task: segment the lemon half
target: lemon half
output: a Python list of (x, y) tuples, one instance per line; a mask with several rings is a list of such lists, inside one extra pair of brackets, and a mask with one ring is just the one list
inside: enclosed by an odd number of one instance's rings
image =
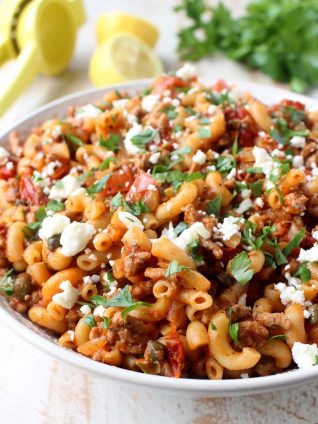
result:
[(143, 41), (136, 37), (126, 33), (118, 33), (100, 44), (95, 51), (92, 56), (89, 68), (89, 73), (92, 83), (99, 86), (117, 83), (127, 80), (146, 78), (151, 78), (163, 72), (163, 68), (159, 58)]
[(139, 17), (138, 17), (120, 12), (110, 12), (102, 15), (98, 18), (96, 26), (98, 44), (106, 40), (120, 32), (128, 33), (137, 37), (144, 41), (148, 46), (153, 48), (158, 38), (159, 33), (156, 27), (149, 22)]

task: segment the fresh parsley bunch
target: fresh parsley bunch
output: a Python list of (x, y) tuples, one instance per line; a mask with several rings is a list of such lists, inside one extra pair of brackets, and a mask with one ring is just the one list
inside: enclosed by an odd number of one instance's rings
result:
[(183, 59), (195, 61), (219, 51), (224, 52), (229, 58), (243, 62), (252, 67), (261, 70), (275, 80), (288, 82), (294, 91), (302, 92), (311, 86), (318, 86), (318, 0), (254, 0), (247, 7), (245, 15), (237, 19), (233, 18), (229, 9), (221, 3), (214, 7), (208, 6), (204, 0), (181, 0), (181, 4), (174, 9), (178, 11), (183, 11), (191, 21), (190, 25), (185, 27), (179, 31), (178, 36), (179, 40), (178, 51)]

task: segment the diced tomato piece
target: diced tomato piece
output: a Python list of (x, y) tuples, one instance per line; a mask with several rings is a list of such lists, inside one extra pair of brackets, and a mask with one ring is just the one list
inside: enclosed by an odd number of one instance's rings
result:
[(167, 76), (157, 79), (155, 83), (153, 92), (157, 94), (161, 94), (165, 91), (168, 90), (172, 90), (176, 87), (185, 87), (189, 85), (189, 81), (185, 81), (180, 78), (176, 76)]
[(31, 177), (27, 175), (23, 175), (20, 180), (20, 184), (19, 188), (20, 194), (21, 199), (33, 205), (38, 205), (44, 203), (44, 197), (42, 193), (38, 190), (37, 189), (33, 183)]
[(222, 79), (220, 80), (219, 80), (214, 84), (213, 89), (218, 92), (220, 92), (224, 90), (228, 90), (229, 88), (228, 84)]
[(16, 169), (15, 165), (12, 169), (7, 169), (7, 167), (6, 166), (2, 166), (1, 168), (0, 166), (0, 179), (7, 180), (14, 177), (16, 174)]
[(310, 234), (306, 234), (306, 235), (302, 241), (301, 240), (300, 247), (304, 249), (309, 249), (314, 246), (314, 245), (316, 241)]
[(130, 169), (127, 167), (123, 167), (123, 168), (113, 173), (107, 182), (105, 189), (100, 193), (104, 196), (109, 196), (117, 194), (119, 192), (125, 193), (128, 192), (133, 182), (133, 176)]
[(182, 370), (184, 367), (185, 359), (185, 355), (183, 345), (180, 339), (180, 337), (176, 329), (176, 326), (172, 326), (169, 336), (166, 339), (166, 349), (167, 347), (169, 361), (173, 371), (175, 377), (180, 379)]
[(61, 179), (62, 178), (69, 173), (70, 167), (70, 160), (68, 159), (62, 158), (58, 158), (58, 161), (62, 164), (54, 169), (54, 173), (49, 177), (53, 180)]
[(284, 99), (279, 103), (283, 106), (288, 107), (292, 107), (299, 110), (303, 110), (305, 109), (305, 105), (302, 103), (298, 101), (294, 101), (289, 99)]
[(142, 170), (140, 170), (127, 195), (128, 197), (133, 195), (136, 194), (145, 192), (148, 189), (149, 185), (156, 185), (156, 180), (148, 173)]

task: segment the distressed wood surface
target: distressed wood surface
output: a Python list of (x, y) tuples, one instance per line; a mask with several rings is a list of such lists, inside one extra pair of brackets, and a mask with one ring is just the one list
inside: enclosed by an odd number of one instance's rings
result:
[[(291, 424), (318, 423), (317, 403), (318, 397), (318, 381), (294, 388), (267, 394), (225, 399), (192, 398), (181, 396), (171, 396), (103, 381), (62, 363), (48, 356), (17, 337), (0, 322), (0, 333), (2, 337), (0, 348), (0, 424), (15, 424), (21, 422), (28, 424), (100, 424), (105, 423), (120, 424), (157, 424), (161, 423), (192, 424), (277, 424)], [(4, 130), (10, 124), (38, 106), (63, 95), (90, 87), (87, 75), (87, 67), (90, 55), (95, 45), (94, 34), (94, 18), (104, 10), (111, 9), (112, 2), (97, 0), (86, 0), (89, 19), (79, 34), (75, 56), (69, 70), (57, 80), (39, 76), (11, 109), (0, 121), (0, 130)], [(161, 28), (161, 37), (158, 46), (158, 51), (167, 69), (175, 69), (177, 65), (175, 52), (176, 40), (175, 32), (183, 19), (171, 12), (174, 2), (170, 0), (116, 0), (116, 8), (140, 15), (150, 19)], [(220, 57), (204, 60), (198, 66), (201, 75), (209, 76), (213, 79), (221, 77), (231, 79), (271, 83), (267, 77)], [(228, 5), (235, 6), (235, 12), (240, 13), (247, 0), (227, 0)], [(3, 87), (14, 64), (7, 64), (0, 72)], [(318, 91), (310, 93), (318, 99)]]

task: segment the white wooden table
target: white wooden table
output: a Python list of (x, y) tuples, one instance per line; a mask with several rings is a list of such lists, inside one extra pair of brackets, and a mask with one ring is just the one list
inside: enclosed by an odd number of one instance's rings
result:
[[(194, 424), (242, 424), (263, 424), (268, 423), (291, 424), (318, 423), (318, 381), (296, 388), (270, 394), (224, 399), (188, 398), (184, 396), (171, 396), (107, 383), (49, 357), (20, 339), (0, 323), (1, 344), (0, 349), (0, 424), (15, 424), (21, 422), (28, 424), (100, 424), (105, 423), (120, 424), (155, 424), (159, 423)], [(26, 113), (38, 106), (63, 95), (90, 87), (87, 75), (87, 67), (90, 55), (95, 44), (94, 35), (94, 18), (104, 10), (111, 9), (111, 2), (99, 0), (86, 0), (89, 20), (80, 31), (75, 56), (68, 72), (56, 80), (39, 76), (11, 109), (0, 121), (0, 130), (4, 129)], [(175, 33), (183, 20), (171, 12), (174, 2), (169, 0), (116, 0), (116, 8), (140, 15), (150, 19), (161, 28), (161, 37), (158, 47), (158, 51), (167, 69), (178, 67), (175, 53), (176, 39)], [(268, 79), (256, 72), (249, 71), (237, 64), (219, 57), (212, 60), (206, 60), (199, 64), (200, 74), (214, 79), (219, 77), (238, 80), (249, 80), (271, 83)], [(242, 10), (245, 0), (228, 0), (227, 3), (235, 7), (236, 12)], [(2, 86), (13, 65), (9, 64), (0, 71)], [(318, 99), (318, 91), (310, 93)]]

